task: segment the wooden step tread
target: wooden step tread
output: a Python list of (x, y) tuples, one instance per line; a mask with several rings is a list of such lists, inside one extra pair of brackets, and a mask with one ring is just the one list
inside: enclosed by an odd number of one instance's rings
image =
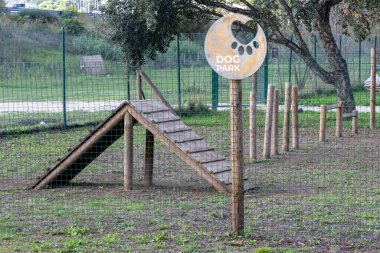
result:
[[(221, 173), (215, 174), (214, 173), (214, 177), (220, 181), (221, 181), (227, 184), (231, 184), (232, 182), (231, 171), (226, 171)], [(244, 180), (248, 180), (248, 177), (244, 177)]]
[(202, 164), (206, 164), (220, 161), (225, 161), (225, 158), (215, 158), (213, 159), (201, 161), (198, 161)]
[(130, 102), (133, 107), (136, 108), (137, 111), (142, 112), (149, 110), (155, 109), (159, 109), (168, 108), (160, 102), (152, 100), (135, 100)]
[(168, 112), (170, 111), (169, 108), (165, 107), (161, 108), (153, 108), (155, 107), (141, 111), (139, 111), (140, 113), (145, 114), (150, 114), (162, 112)]
[(171, 122), (175, 122), (180, 121), (180, 118), (178, 117), (174, 117), (172, 118), (155, 119), (152, 119), (152, 122), (156, 124), (159, 124)]
[(186, 127), (176, 128), (177, 129), (164, 130), (163, 132), (167, 134), (182, 132), (187, 131), (191, 131), (192, 129), (191, 127), (187, 126)]
[[(176, 121), (172, 122), (167, 122), (155, 125), (158, 127), (160, 131), (167, 131), (169, 133), (174, 131), (175, 132), (174, 130), (185, 129), (189, 128), (190, 127), (186, 125), (181, 121)], [(180, 130), (179, 132), (181, 132)]]
[(191, 138), (187, 138), (180, 140), (174, 140), (174, 142), (179, 144), (188, 142), (192, 142), (202, 140), (204, 139), (200, 137), (189, 137)]
[(226, 171), (230, 171), (231, 170), (230, 166), (230, 162), (226, 160), (221, 160), (223, 161), (218, 161), (210, 163), (204, 165), (208, 171), (214, 174)]
[(188, 151), (201, 149), (212, 148), (207, 144), (209, 143), (205, 142), (202, 138), (202, 140), (190, 141), (191, 142), (177, 143), (177, 145), (183, 150), (184, 150)]
[(186, 152), (190, 154), (205, 152), (211, 151), (215, 151), (215, 149), (214, 148), (206, 147), (201, 148), (203, 147), (195, 149), (187, 150)]

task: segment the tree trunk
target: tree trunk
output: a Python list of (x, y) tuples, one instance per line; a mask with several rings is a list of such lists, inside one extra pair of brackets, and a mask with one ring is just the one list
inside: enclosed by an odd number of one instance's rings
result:
[(342, 74), (338, 75), (335, 85), (337, 90), (337, 94), (340, 101), (342, 102), (343, 112), (351, 112), (355, 110), (355, 102), (353, 94), (352, 89), (351, 83), (347, 67), (347, 64), (346, 67), (342, 69)]
[(335, 79), (333, 84), (336, 88), (338, 97), (341, 102), (342, 100), (343, 112), (352, 112), (355, 108), (355, 102), (354, 98), (349, 74), (347, 64), (344, 58), (343, 58), (332, 33), (330, 23), (330, 16), (331, 6), (324, 6), (318, 10), (316, 17), (316, 27), (328, 59), (329, 64), (332, 68), (334, 75), (334, 79)]

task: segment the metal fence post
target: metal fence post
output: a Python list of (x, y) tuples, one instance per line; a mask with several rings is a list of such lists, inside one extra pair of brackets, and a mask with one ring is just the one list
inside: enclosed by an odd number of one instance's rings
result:
[(181, 103), (182, 105), (181, 98), (181, 74), (180, 57), (180, 48), (179, 35), (177, 35), (177, 79), (178, 97), (178, 111), (181, 112)]
[(66, 71), (65, 48), (65, 31), (64, 27), (61, 27), (62, 41), (62, 94), (63, 112), (63, 118), (64, 128), (67, 128), (67, 121), (66, 102)]
[[(288, 71), (289, 75), (288, 82), (291, 83), (292, 83), (292, 51), (290, 48), (289, 57), (289, 64)], [(293, 35), (291, 35), (290, 40), (292, 43), (293, 41)]]
[(376, 51), (377, 49), (377, 37), (376, 35), (374, 41), (375, 39), (374, 43), (374, 47)]
[(127, 66), (127, 100), (130, 101), (131, 99), (131, 94), (130, 79), (130, 70), (128, 64)]
[(361, 62), (362, 63), (361, 59), (362, 53), (362, 43), (360, 39), (359, 41), (359, 74), (358, 72), (359, 78), (359, 83), (361, 83), (361, 64), (362, 66)]
[(212, 95), (212, 111), (217, 111), (218, 103), (218, 97), (219, 99), (218, 92), (218, 74), (212, 69), (211, 73), (212, 81), (212, 85), (211, 89)]

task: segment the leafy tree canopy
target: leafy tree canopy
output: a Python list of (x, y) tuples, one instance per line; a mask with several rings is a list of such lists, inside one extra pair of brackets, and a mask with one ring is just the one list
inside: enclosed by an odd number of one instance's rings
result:
[[(269, 31), (269, 41), (286, 46), (292, 50), (303, 59), (307, 66), (325, 82), (334, 85), (338, 91), (338, 95), (344, 106), (345, 111), (352, 111), (355, 106), (347, 65), (339, 50), (331, 29), (331, 21), (333, 17), (346, 34), (352, 34), (362, 41), (370, 34), (371, 28), (380, 22), (380, 0), (276, 0), (272, 1), (262, 0), (130, 0), (110, 0), (104, 10), (108, 26), (107, 35), (111, 40), (121, 45), (128, 61), (136, 65), (143, 65), (145, 56), (154, 58), (157, 52), (164, 52), (173, 38), (191, 23), (202, 23), (206, 18), (211, 16), (215, 17), (224, 15), (228, 12), (240, 13), (251, 17)], [(305, 31), (318, 35), (327, 56), (329, 65), (327, 68), (317, 63), (313, 57), (304, 38)], [(289, 34), (294, 34), (295, 41), (289, 40)]]
[(191, 0), (133, 0), (126, 1), (120, 0), (111, 0), (104, 9), (106, 16), (106, 36), (121, 46), (126, 55), (126, 59), (134, 66), (141, 66), (144, 62), (144, 56), (154, 58), (158, 52), (165, 52), (165, 51), (176, 34), (180, 33), (183, 25), (196, 18), (196, 12), (192, 7)]

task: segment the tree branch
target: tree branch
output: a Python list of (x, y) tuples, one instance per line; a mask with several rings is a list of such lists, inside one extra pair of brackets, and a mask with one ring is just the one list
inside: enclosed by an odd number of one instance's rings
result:
[(280, 3), (283, 7), (292, 25), (294, 34), (297, 40), (300, 45), (300, 49), (301, 48), (306, 52), (304, 53), (310, 54), (310, 52), (307, 45), (304, 40), (298, 27), (291, 8), (290, 7), (285, 0), (279, 0)]
[(299, 45), (285, 37), (280, 28), (275, 22), (268, 17), (264, 15), (255, 7), (246, 0), (239, 0), (243, 3), (250, 9), (248, 10), (231, 6), (222, 2), (218, 2), (210, 0), (193, 0), (197, 3), (202, 6), (214, 7), (223, 9), (230, 12), (239, 13), (244, 15), (253, 17), (261, 20), (265, 25), (269, 26), (276, 38), (270, 38), (269, 41), (286, 46), (293, 51), (302, 58), (303, 58), (308, 67), (316, 72), (321, 79), (328, 83), (332, 83), (335, 81), (333, 73), (327, 71), (319, 65), (311, 55), (309, 50), (297, 26), (290, 8), (287, 4), (284, 7), (285, 0), (280, 0), (281, 3), (288, 15), (291, 20), (293, 29), (295, 33)]
[(250, 10), (242, 9), (237, 7), (233, 7), (227, 4), (221, 2), (217, 2), (208, 0), (195, 0), (195, 2), (201, 5), (203, 5), (221, 8), (228, 11), (236, 13), (238, 13), (256, 18), (260, 20), (265, 24), (270, 27), (273, 33), (277, 36), (279, 40), (283, 41), (283, 43), (287, 43), (287, 39), (283, 34), (277, 24), (273, 22), (270, 18), (261, 14), (259, 10), (245, 0), (240, 0), (250, 8)]

